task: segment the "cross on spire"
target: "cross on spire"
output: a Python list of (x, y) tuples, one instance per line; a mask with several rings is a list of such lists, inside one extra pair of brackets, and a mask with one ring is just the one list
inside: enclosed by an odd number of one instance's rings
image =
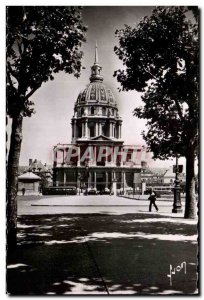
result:
[(98, 50), (97, 41), (96, 39), (95, 50), (95, 59), (94, 64), (98, 64)]

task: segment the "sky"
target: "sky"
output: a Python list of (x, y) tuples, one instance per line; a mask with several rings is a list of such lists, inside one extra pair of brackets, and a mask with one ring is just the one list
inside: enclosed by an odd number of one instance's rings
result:
[[(122, 63), (113, 51), (114, 47), (119, 42), (115, 34), (116, 29), (120, 29), (124, 28), (124, 23), (134, 27), (143, 17), (151, 14), (153, 7), (147, 6), (112, 6), (88, 6), (83, 9), (83, 23), (88, 26), (86, 41), (82, 48), (84, 55), (82, 60), (82, 64), (85, 68), (78, 80), (72, 75), (61, 72), (55, 75), (55, 80), (42, 84), (41, 88), (33, 95), (31, 99), (35, 104), (35, 109), (36, 113), (30, 118), (26, 117), (23, 122), (23, 138), (20, 159), (20, 165), (27, 165), (29, 158), (38, 159), (45, 163), (52, 165), (52, 148), (58, 143), (71, 143), (71, 119), (73, 115), (74, 104), (80, 91), (84, 89), (89, 82), (90, 68), (93, 64), (94, 60), (95, 43), (97, 39), (98, 48), (99, 62), (103, 68), (102, 73), (105, 84), (110, 87), (118, 103), (119, 113), (123, 120), (122, 131), (122, 137), (125, 144), (145, 145), (141, 133), (145, 128), (145, 121), (132, 116), (134, 108), (142, 104), (141, 98), (141, 94), (135, 91), (123, 92), (119, 92), (120, 85), (113, 76), (114, 71), (122, 67)], [(171, 160), (169, 161), (159, 161), (151, 162), (151, 166), (169, 167), (175, 162)], [(9, 136), (10, 130), (10, 121), (7, 130)], [(180, 163), (185, 163), (184, 159), (180, 159)]]

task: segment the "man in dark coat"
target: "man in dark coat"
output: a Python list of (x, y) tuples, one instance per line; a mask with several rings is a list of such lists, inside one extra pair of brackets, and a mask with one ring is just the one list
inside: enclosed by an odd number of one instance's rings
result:
[(150, 195), (148, 199), (149, 200), (150, 200), (149, 208), (149, 212), (151, 212), (152, 206), (152, 204), (155, 208), (157, 212), (158, 210), (158, 208), (155, 202), (156, 202), (156, 195), (154, 191), (153, 192), (153, 188), (151, 188), (150, 191)]

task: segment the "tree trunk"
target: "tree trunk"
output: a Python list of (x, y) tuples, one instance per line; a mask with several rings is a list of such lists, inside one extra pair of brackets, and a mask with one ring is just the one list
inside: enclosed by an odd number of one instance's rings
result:
[(194, 171), (195, 155), (195, 151), (194, 147), (192, 143), (189, 143), (188, 152), (187, 151), (186, 162), (186, 200), (185, 213), (184, 217), (187, 218), (193, 219), (196, 218), (197, 208), (197, 203), (195, 193), (195, 176)]
[(23, 117), (19, 116), (13, 118), (12, 123), (12, 128), (10, 142), (10, 148), (8, 157), (7, 172), (7, 247), (8, 251), (13, 249), (16, 247), (17, 239), (17, 201), (16, 197), (17, 197), (18, 174), (19, 160), (21, 147), (22, 137), (22, 129)]

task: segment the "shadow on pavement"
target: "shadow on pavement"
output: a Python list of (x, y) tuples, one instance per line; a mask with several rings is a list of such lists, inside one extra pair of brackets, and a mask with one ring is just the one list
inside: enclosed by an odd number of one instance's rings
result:
[[(31, 295), (94, 294), (139, 294), (143, 295), (154, 294), (195, 294), (197, 282), (197, 228), (195, 223), (186, 223), (183, 219), (166, 217), (161, 215), (151, 214), (135, 214), (113, 215), (93, 214), (79, 215), (47, 215), (21, 216), (18, 220), (18, 247), (8, 257), (7, 284), (7, 292), (13, 295)], [(170, 264), (174, 267), (180, 266), (182, 262), (186, 262), (187, 266), (186, 274), (181, 270), (172, 276), (172, 287), (169, 280)]]

